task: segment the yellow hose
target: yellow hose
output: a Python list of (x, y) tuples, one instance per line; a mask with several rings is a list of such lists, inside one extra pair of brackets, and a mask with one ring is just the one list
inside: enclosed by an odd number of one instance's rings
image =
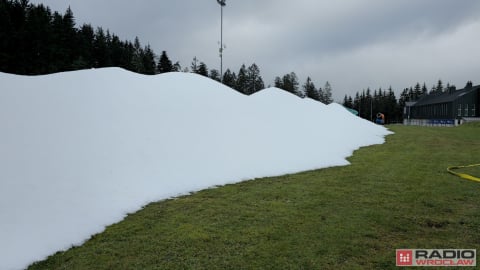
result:
[(464, 179), (480, 182), (480, 178), (467, 174), (461, 173), (457, 173), (453, 171), (452, 170), (456, 169), (473, 167), (478, 166), (480, 166), (480, 164), (472, 164), (474, 165), (458, 166), (452, 166), (447, 168), (447, 171), (452, 174), (460, 177)]

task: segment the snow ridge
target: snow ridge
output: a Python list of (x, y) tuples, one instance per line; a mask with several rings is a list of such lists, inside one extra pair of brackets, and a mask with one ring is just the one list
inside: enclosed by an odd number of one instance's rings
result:
[(325, 105), (309, 99), (302, 99), (276, 88), (266, 89), (251, 96), (245, 96), (217, 82), (195, 74), (171, 73), (153, 76), (138, 75), (118, 68), (108, 68), (63, 73), (41, 76), (22, 76), (0, 73), (0, 269), (21, 269), (56, 252), (81, 244), (91, 236), (104, 230), (105, 226), (121, 221), (127, 213), (135, 212), (147, 203), (211, 187), (258, 177), (270, 176), (348, 164), (347, 158), (359, 147), (383, 143), (388, 130), (356, 117), (337, 104)]

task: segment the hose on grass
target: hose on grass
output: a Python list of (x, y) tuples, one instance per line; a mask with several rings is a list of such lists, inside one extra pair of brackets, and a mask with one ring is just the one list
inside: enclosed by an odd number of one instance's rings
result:
[(459, 173), (452, 171), (455, 169), (468, 168), (473, 167), (480, 166), (480, 164), (471, 164), (473, 165), (459, 166), (452, 166), (447, 168), (447, 171), (452, 174), (468, 180), (480, 182), (480, 178), (467, 174), (463, 173)]

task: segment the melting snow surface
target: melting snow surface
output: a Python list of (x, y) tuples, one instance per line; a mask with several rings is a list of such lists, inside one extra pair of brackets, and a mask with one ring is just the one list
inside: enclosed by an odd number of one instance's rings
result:
[(121, 221), (127, 213), (135, 212), (147, 203), (211, 187), (258, 177), (270, 176), (348, 164), (347, 158), (359, 147), (382, 143), (389, 131), (382, 127), (358, 118), (337, 104), (325, 105), (309, 99), (301, 99), (277, 88), (269, 88), (250, 96), (245, 96), (217, 82), (195, 74), (171, 73), (154, 76), (140, 75), (116, 68), (57, 73), (44, 76), (22, 76), (0, 73), (0, 269), (21, 269), (58, 251), (81, 244), (92, 235), (103, 231), (106, 226)]

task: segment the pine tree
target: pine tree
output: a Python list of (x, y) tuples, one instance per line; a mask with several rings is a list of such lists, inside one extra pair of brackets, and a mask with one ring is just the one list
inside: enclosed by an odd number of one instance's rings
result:
[(118, 36), (114, 34), (112, 34), (111, 41), (108, 43), (109, 59), (108, 61), (111, 62), (111, 65), (121, 67), (130, 70), (131, 68), (130, 64), (131, 60), (131, 55), (128, 50), (129, 50), (129, 48), (126, 44), (126, 42), (122, 42)]
[(408, 88), (405, 88), (402, 92), (400, 96), (399, 102), (400, 106), (404, 107), (406, 103), (407, 102), (409, 101), (408, 90)]
[[(51, 26), (51, 18), (52, 16), (50, 10), (42, 5), (36, 6), (38, 7), (32, 6), (27, 12), (25, 20), (25, 35), (29, 35), (29, 42), (23, 45), (26, 47), (22, 53), (28, 59), (30, 63), (24, 67), (27, 74), (43, 74), (57, 71), (57, 63), (53, 63), (53, 59), (51, 55), (56, 51), (47, 45), (52, 43), (53, 35), (53, 30)], [(0, 46), (0, 59), (4, 59), (12, 55), (8, 50), (8, 46), (6, 46), (11, 39), (15, 39), (15, 36), (3, 36), (0, 34), (0, 44), (5, 44)], [(10, 21), (0, 25), (1, 25), (0, 29), (9, 28), (12, 26), (12, 22)], [(0, 15), (0, 21), (3, 16), (9, 17), (9, 13)], [(51, 70), (49, 66), (55, 66), (55, 69)], [(22, 47), (19, 43), (16, 45)], [(0, 33), (4, 31), (0, 30)]]
[(395, 96), (394, 92), (391, 86), (390, 86), (386, 95), (385, 106), (384, 108), (385, 114), (387, 117), (386, 121), (388, 123), (394, 119), (397, 111), (397, 100)]
[(178, 60), (176, 63), (175, 61), (175, 65), (174, 63), (172, 67), (172, 72), (181, 72), (182, 70), (182, 68)]
[(198, 73), (198, 59), (195, 57), (197, 56), (195, 56), (192, 61), (190, 69), (192, 73)]
[(142, 62), (144, 69), (143, 74), (151, 75), (155, 74), (156, 67), (155, 60), (155, 56), (149, 45), (148, 45), (144, 48), (142, 56)]
[(236, 90), (240, 92), (240, 93), (247, 94), (248, 90), (248, 86), (247, 82), (248, 80), (247, 75), (247, 71), (244, 63), (239, 70), (237, 78), (236, 86)]
[(422, 86), (422, 90), (421, 88), (422, 95), (427, 95), (428, 91), (425, 81), (423, 85)]
[(215, 69), (211, 69), (210, 72), (209, 77), (214, 80), (220, 82), (221, 80), (219, 71)]
[(323, 91), (324, 92), (323, 99), (323, 103), (328, 104), (332, 103), (333, 102), (332, 93), (332, 88), (329, 82), (327, 81), (325, 84)]
[(172, 72), (173, 70), (173, 66), (171, 60), (169, 59), (167, 54), (166, 51), (162, 51), (157, 67), (157, 72), (159, 73), (163, 73)]
[(254, 63), (247, 69), (246, 78), (246, 90), (245, 94), (249, 95), (259, 91), (263, 89), (264, 87), (264, 83), (262, 78), (260, 75), (260, 70), (257, 65)]
[(135, 53), (135, 49), (133, 43), (129, 41), (125, 41), (127, 42), (123, 43), (123, 48), (122, 59), (121, 61), (126, 69), (130, 71), (135, 71), (134, 63)]
[(317, 89), (319, 100), (319, 101), (325, 104), (325, 94), (324, 90), (320, 87)]
[[(143, 55), (144, 53), (139, 40), (137, 36), (134, 41), (133, 47), (134, 49), (132, 60), (132, 65), (135, 72), (139, 73), (143, 73), (145, 72), (145, 68), (143, 65)], [(103, 38), (104, 40), (104, 35)]]
[(444, 90), (443, 84), (441, 80), (439, 79), (437, 84), (436, 91), (437, 92), (443, 92)]
[(359, 113), (358, 117), (359, 116), (361, 117), (362, 110), (361, 109), (361, 98), (359, 92), (356, 92), (356, 93), (353, 104), (353, 109), (356, 109)]
[(414, 91), (412, 87), (411, 86), (408, 90), (408, 101), (415, 101), (415, 95)]
[(283, 89), (283, 83), (281, 78), (277, 76), (276, 78), (275, 76), (274, 83), (274, 87), (278, 88)]
[(63, 46), (65, 50), (66, 58), (67, 56), (65, 70), (72, 70), (71, 65), (75, 59), (75, 55), (78, 55), (77, 50), (77, 31), (75, 28), (75, 21), (73, 13), (69, 5), (63, 17), (62, 24)]
[[(101, 67), (105, 67), (107, 62), (106, 56), (107, 54), (107, 48), (106, 37), (103, 28), (99, 27), (98, 27), (95, 32), (95, 38), (93, 43), (94, 49), (94, 65), (96, 68)], [(140, 63), (140, 59), (138, 59), (139, 61)]]
[(350, 96), (345, 95), (342, 105), (348, 108), (354, 109), (353, 108), (355, 107), (352, 97)]
[(89, 68), (94, 67), (94, 41), (95, 35), (94, 30), (92, 26), (88, 24), (84, 24), (80, 29), (78, 33), (78, 45), (80, 53), (81, 58), (82, 57), (86, 64), (84, 68)]
[(342, 105), (345, 107), (349, 107), (348, 104), (348, 96), (345, 94)]
[(422, 90), (420, 85), (421, 84), (417, 82), (414, 88), (413, 93), (413, 97), (414, 99), (412, 100), (418, 100), (422, 95)]
[(285, 74), (282, 78), (276, 77), (275, 82), (275, 87), (282, 89), (296, 95), (300, 97), (304, 97), (303, 92), (298, 90), (298, 84), (299, 86), (297, 75), (293, 72), (292, 72), (288, 74)]
[(237, 79), (236, 74), (229, 69), (227, 69), (224, 74), (223, 77), (223, 84), (231, 88), (235, 89), (236, 87), (236, 83)]
[[(320, 99), (318, 91), (315, 86), (310, 77), (307, 77), (307, 79), (304, 85), (302, 86), (306, 97), (319, 101)], [(346, 96), (345, 97), (346, 99)]]
[(208, 77), (208, 69), (205, 63), (201, 61), (199, 65), (196, 73), (203, 76)]

